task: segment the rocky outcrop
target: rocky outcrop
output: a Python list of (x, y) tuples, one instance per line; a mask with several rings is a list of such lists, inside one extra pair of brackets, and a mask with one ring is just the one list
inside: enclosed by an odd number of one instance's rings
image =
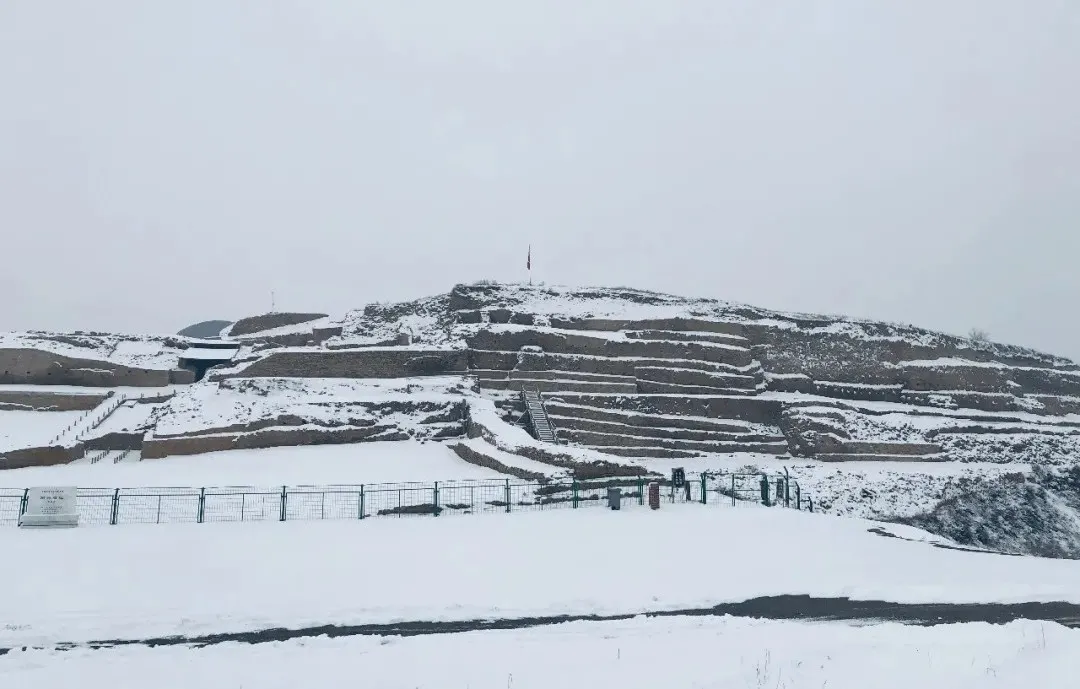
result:
[(992, 479), (977, 478), (966, 482), (957, 493), (943, 500), (928, 512), (914, 517), (897, 520), (947, 537), (961, 544), (1005, 552), (1059, 558), (1080, 559), (1080, 534), (1075, 525), (1080, 519), (1080, 467), (1075, 466), (1065, 469), (1052, 469), (1036, 465), (1030, 474), (1016, 472)]

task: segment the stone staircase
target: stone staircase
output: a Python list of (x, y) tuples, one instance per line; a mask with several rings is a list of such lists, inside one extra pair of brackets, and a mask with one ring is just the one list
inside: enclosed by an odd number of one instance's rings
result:
[(97, 428), (129, 398), (125, 394), (112, 391), (106, 395), (104, 400), (95, 407), (84, 414), (51, 440), (51, 445), (57, 445), (74, 444), (84, 438)]
[(522, 400), (531, 426), (537, 439), (543, 442), (556, 443), (557, 438), (555, 429), (549, 418), (541, 397), (540, 391), (534, 387), (524, 387), (521, 392)]

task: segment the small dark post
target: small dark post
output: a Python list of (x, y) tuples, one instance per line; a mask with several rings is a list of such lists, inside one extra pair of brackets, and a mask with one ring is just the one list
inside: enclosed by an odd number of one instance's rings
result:
[(648, 500), (650, 509), (657, 510), (660, 508), (660, 486), (658, 481), (651, 481), (648, 486)]
[(205, 503), (205, 488), (201, 488), (200, 491), (198, 504), (197, 523), (203, 523), (204, 519)]
[(280, 500), (280, 515), (279, 520), (283, 522), (287, 520), (287, 486), (283, 486), (282, 488)]
[(118, 522), (118, 515), (119, 497), (120, 489), (118, 488), (113, 491), (110, 520), (110, 525), (116, 525)]
[(760, 482), (760, 489), (761, 503), (765, 506), (770, 506), (769, 481), (767, 475), (762, 475)]

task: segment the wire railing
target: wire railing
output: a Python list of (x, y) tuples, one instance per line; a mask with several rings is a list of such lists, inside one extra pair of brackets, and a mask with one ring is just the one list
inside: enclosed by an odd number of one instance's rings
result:
[[(365, 519), (375, 517), (439, 516), (462, 514), (503, 513), (606, 506), (609, 488), (620, 488), (622, 506), (646, 506), (649, 480), (641, 477), (586, 481), (523, 482), (515, 479), (416, 483), (260, 487), (240, 486), (214, 487), (77, 488), (77, 504), (80, 525), (95, 525)], [(660, 480), (660, 493), (663, 503), (695, 503), (720, 506), (765, 505), (804, 509), (803, 497), (796, 481), (787, 477), (750, 474), (705, 473), (686, 476), (685, 481)], [(0, 489), (0, 525), (14, 526), (27, 508), (29, 489)]]

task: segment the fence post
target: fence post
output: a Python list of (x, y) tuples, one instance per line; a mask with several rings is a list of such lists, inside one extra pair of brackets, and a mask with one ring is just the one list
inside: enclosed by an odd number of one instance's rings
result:
[(576, 477), (572, 482), (572, 507), (576, 509), (579, 505), (579, 486)]
[(796, 482), (796, 498), (797, 508), (800, 512), (802, 508), (801, 493), (801, 486)]
[(287, 518), (287, 486), (283, 486), (280, 499), (280, 514), (279, 521), (285, 522)]
[(439, 516), (439, 492), (438, 481), (434, 481), (433, 500), (434, 507), (433, 511), (433, 516)]
[(505, 492), (506, 510), (507, 514), (511, 512), (511, 492), (509, 479), (505, 479)]
[(22, 497), (20, 503), (19, 517), (25, 514), (28, 506), (28, 496), (29, 488), (25, 489)]
[(732, 504), (733, 508), (737, 504), (736, 499), (736, 474), (733, 473), (731, 476), (731, 486)]
[(360, 489), (359, 497), (358, 514), (358, 519), (364, 519), (365, 501), (365, 493), (363, 484), (361, 484)]
[(645, 486), (644, 479), (641, 475), (638, 478), (638, 505), (644, 505), (645, 498), (644, 494)]
[(198, 506), (197, 523), (204, 523), (205, 503), (205, 487), (200, 489)]
[(707, 483), (708, 473), (704, 471), (701, 476), (701, 504), (707, 504)]
[(116, 525), (118, 522), (118, 510), (120, 489), (118, 487), (114, 492), (112, 500), (110, 520), (110, 525)]

